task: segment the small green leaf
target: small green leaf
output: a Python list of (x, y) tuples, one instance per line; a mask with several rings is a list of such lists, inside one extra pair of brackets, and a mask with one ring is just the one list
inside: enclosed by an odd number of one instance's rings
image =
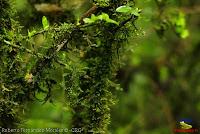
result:
[(98, 20), (108, 20), (109, 19), (109, 15), (105, 13), (100, 14), (102, 15), (97, 16)]
[(138, 8), (134, 8), (131, 10), (131, 14), (135, 15), (136, 16), (140, 16), (140, 14), (139, 14), (141, 11), (142, 10)]
[(189, 32), (187, 28), (186, 27), (186, 21), (185, 14), (181, 12), (180, 12), (175, 16), (173, 16), (175, 17), (171, 20), (173, 25), (175, 29), (175, 31), (180, 37), (184, 39), (185, 38), (189, 36)]
[(122, 13), (126, 13), (131, 14), (137, 16), (141, 15), (139, 13), (142, 11), (138, 8), (134, 8), (127, 6), (121, 6), (117, 8), (116, 11)]
[(185, 39), (186, 38), (189, 36), (189, 31), (186, 29), (184, 29), (181, 33), (181, 35), (180, 33), (181, 38)]
[(114, 20), (110, 19), (108, 14), (104, 13), (102, 13), (99, 17), (98, 15), (98, 19), (106, 21), (108, 23), (112, 23), (118, 25), (118, 24), (119, 23)]
[(104, 13), (100, 14), (102, 15), (96, 16), (93, 14), (92, 13), (91, 18), (87, 18), (83, 19), (84, 22), (89, 24), (92, 23), (97, 22), (95, 21), (101, 20), (102, 21), (103, 20), (107, 22), (108, 23), (112, 23), (118, 25), (118, 24), (119, 23), (114, 20), (110, 19), (108, 14)]
[(33, 36), (36, 32), (36, 30), (34, 30), (30, 32), (29, 31), (28, 29), (28, 36), (29, 38)]
[(88, 24), (96, 22), (89, 18), (85, 18), (83, 19), (84, 23), (88, 23)]
[(186, 25), (186, 23), (185, 14), (181, 12), (179, 12), (179, 14), (173, 19), (175, 20), (173, 20), (175, 25), (178, 26), (185, 27)]
[(119, 23), (109, 18), (109, 19), (106, 20), (106, 22), (111, 23), (118, 25), (119, 25)]
[(97, 17), (93, 14), (92, 13), (91, 18), (85, 18), (82, 20), (86, 23), (91, 24), (89, 23), (94, 23), (97, 19)]
[(43, 29), (46, 30), (49, 28), (49, 23), (46, 17), (44, 15), (42, 18)]
[(98, 19), (93, 13), (91, 16), (91, 20), (96, 21)]
[(117, 8), (116, 11), (118, 12), (125, 13), (129, 13), (132, 9), (132, 7), (126, 6), (121, 6)]

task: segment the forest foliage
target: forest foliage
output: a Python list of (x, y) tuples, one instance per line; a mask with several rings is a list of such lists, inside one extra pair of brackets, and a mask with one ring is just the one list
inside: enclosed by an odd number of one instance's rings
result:
[[(29, 102), (37, 100), (46, 102), (48, 101), (53, 102), (52, 96), (54, 92), (64, 91), (64, 98), (72, 113), (71, 128), (81, 128), (82, 133), (107, 133), (107, 127), (110, 121), (110, 108), (114, 103), (114, 99), (113, 92), (120, 87), (115, 83), (115, 73), (119, 65), (119, 57), (123, 42), (126, 42), (133, 26), (137, 16), (132, 13), (123, 15), (115, 9), (127, 4), (131, 4), (132, 2), (127, 3), (124, 1), (93, 1), (95, 10), (90, 13), (90, 10), (77, 22), (66, 23), (50, 25), (46, 16), (42, 16), (42, 24), (43, 28), (28, 30), (28, 34), (21, 34), (19, 24), (11, 17), (11, 2), (3, 0), (0, 2), (2, 11), (1, 19), (5, 22), (1, 27), (2, 31), (1, 38), (1, 120), (1, 127), (14, 127), (20, 124), (20, 113), (26, 111), (26, 107)], [(8, 19), (9, 23), (5, 23)], [(93, 13), (97, 14), (96, 17)], [(91, 16), (91, 18), (86, 18)]]
[(124, 134), (141, 133), (168, 134), (173, 132), (174, 128), (178, 127), (178, 121), (182, 118), (192, 118), (194, 121), (194, 127), (199, 127), (196, 119), (199, 118), (200, 107), (199, 98), (199, 55), (199, 19), (198, 1), (180, 0), (156, 0), (152, 1), (148, 0), (143, 1), (135, 0), (54, 0), (0, 0), (0, 120), (0, 126), (3, 128), (18, 128), (22, 127), (29, 128), (77, 128), (72, 130), (82, 133), (109, 133)]

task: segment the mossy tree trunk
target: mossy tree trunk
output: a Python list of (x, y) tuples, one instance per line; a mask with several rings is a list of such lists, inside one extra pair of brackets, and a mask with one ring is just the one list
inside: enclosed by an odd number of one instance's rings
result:
[[(128, 4), (130, 5), (134, 3), (123, 0), (94, 0), (95, 10), (91, 10), (93, 13), (87, 12), (83, 17), (89, 17), (92, 13), (98, 16), (104, 14), (106, 18), (87, 24), (82, 21), (81, 19), (80, 24), (64, 23), (59, 26), (53, 26), (43, 30), (32, 33), (26, 36), (22, 36), (16, 28), (12, 28), (10, 12), (9, 1), (1, 0), (0, 5), (1, 7), (0, 18), (3, 23), (1, 23), (0, 50), (1, 55), (0, 60), (0, 77), (0, 93), (1, 97), (0, 104), (0, 125), (3, 127), (14, 127), (18, 122), (20, 115), (18, 112), (21, 112), (25, 107), (26, 102), (35, 100), (35, 95), (39, 92), (46, 93), (45, 101), (49, 100), (54, 89), (53, 85), (62, 85), (62, 89), (65, 90), (66, 101), (70, 106), (73, 112), (72, 123), (72, 127), (75, 128), (81, 129), (83, 133), (108, 133), (108, 126), (110, 122), (110, 109), (115, 101), (114, 97), (115, 90), (120, 88), (118, 84), (115, 83), (115, 73), (117, 70), (120, 62), (118, 57), (123, 54), (123, 45), (128, 39), (130, 33), (135, 29), (134, 22), (138, 16), (131, 14), (125, 14), (116, 12), (116, 8)], [(32, 38), (39, 34), (43, 34), (45, 38), (44, 44), (46, 47), (39, 51), (27, 48), (26, 45), (33, 45)], [(51, 76), (56, 72), (60, 72), (62, 77), (61, 81)], [(26, 55), (27, 54), (31, 55), (28, 63), (23, 61)], [(113, 19), (120, 24), (116, 24), (112, 19)], [(26, 53), (25, 56), (21, 53)], [(12, 22), (16, 25), (14, 21)]]

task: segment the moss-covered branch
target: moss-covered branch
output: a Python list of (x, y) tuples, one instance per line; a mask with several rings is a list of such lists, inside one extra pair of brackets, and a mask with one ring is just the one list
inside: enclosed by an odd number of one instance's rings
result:
[[(134, 22), (137, 17), (131, 14), (124, 14), (115, 11), (117, 7), (125, 5), (126, 1), (122, 0), (118, 1), (108, 0), (95, 0), (94, 3), (99, 9), (95, 8), (95, 12), (86, 12), (81, 19), (81, 24), (76, 24), (64, 23), (59, 26), (53, 26), (37, 32), (29, 33), (29, 35), (22, 35), (16, 27), (12, 29), (11, 18), (9, 10), (10, 10), (8, 1), (1, 0), (0, 4), (3, 15), (0, 16), (3, 23), (1, 23), (1, 41), (0, 51), (1, 55), (0, 60), (1, 65), (0, 68), (0, 93), (1, 97), (0, 104), (0, 125), (4, 127), (14, 127), (18, 120), (19, 115), (18, 112), (24, 109), (26, 103), (38, 99), (34, 96), (39, 92), (45, 93), (44, 101), (51, 100), (52, 92), (55, 85), (61, 87), (65, 92), (66, 101), (70, 106), (73, 113), (72, 124), (71, 124), (73, 128), (81, 128), (84, 133), (108, 133), (108, 126), (110, 122), (110, 109), (115, 101), (114, 91), (120, 87), (115, 82), (115, 73), (118, 68), (117, 64), (118, 60), (119, 49), (123, 51), (122, 46), (128, 39), (130, 33), (134, 28)], [(41, 46), (37, 46), (33, 39), (38, 36), (42, 36), (44, 39)], [(59, 79), (52, 75), (56, 73), (60, 75)], [(83, 23), (86, 16), (90, 21)], [(96, 13), (91, 17), (92, 13)], [(10, 120), (7, 122), (4, 120)], [(96, 14), (96, 19), (94, 20)]]

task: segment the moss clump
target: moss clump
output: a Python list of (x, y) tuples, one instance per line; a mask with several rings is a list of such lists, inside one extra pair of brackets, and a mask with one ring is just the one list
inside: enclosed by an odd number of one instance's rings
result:
[[(119, 64), (119, 57), (123, 51), (123, 45), (127, 40), (134, 27), (135, 18), (133, 15), (116, 13), (116, 8), (124, 5), (124, 0), (116, 1), (93, 1), (97, 7), (94, 12), (96, 16), (101, 15), (104, 11), (104, 19), (99, 19), (86, 24), (82, 23), (77, 25), (77, 24), (64, 23), (59, 26), (54, 26), (38, 31), (30, 31), (27, 36), (22, 36), (18, 31), (9, 28), (8, 26), (3, 24), (4, 33), (1, 37), (1, 41), (0, 52), (2, 56), (0, 58), (0, 77), (0, 94), (1, 98), (0, 103), (0, 116), (1, 120), (0, 125), (7, 127), (12, 127), (14, 124), (19, 123), (20, 114), (17, 113), (25, 108), (26, 103), (37, 99), (35, 94), (40, 93), (45, 94), (44, 101), (52, 101), (53, 92), (56, 92), (58, 87), (64, 90), (67, 103), (69, 104), (73, 113), (71, 125), (74, 128), (80, 128), (83, 133), (109, 133), (107, 128), (110, 122), (110, 108), (115, 102), (115, 91), (119, 89), (119, 85), (115, 83), (115, 72), (117, 71)], [(40, 49), (36, 49), (29, 47), (35, 45), (34, 38), (39, 35), (43, 36), (44, 40), (41, 44)], [(7, 14), (9, 19), (9, 7), (4, 4), (2, 8), (8, 7), (2, 14)], [(57, 75), (55, 79), (54, 74), (58, 74)], [(4, 122), (9, 119), (8, 123)]]

